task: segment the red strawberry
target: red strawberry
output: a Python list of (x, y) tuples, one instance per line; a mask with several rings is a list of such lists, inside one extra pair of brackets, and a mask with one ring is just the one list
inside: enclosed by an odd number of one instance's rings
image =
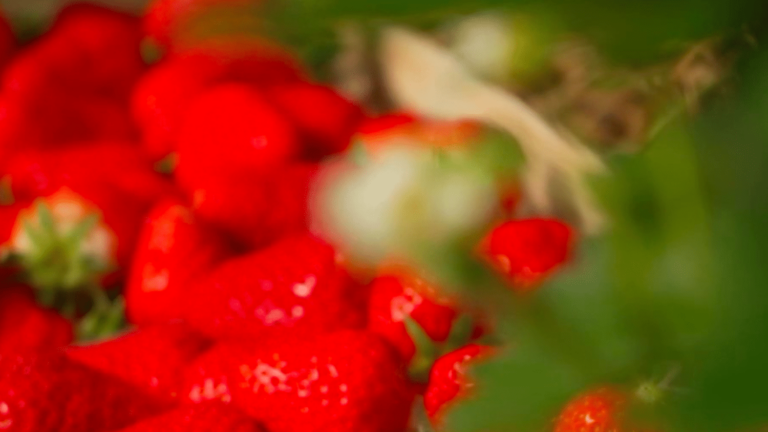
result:
[(133, 145), (123, 142), (106, 141), (81, 143), (76, 146), (58, 149), (32, 150), (21, 152), (9, 161), (4, 177), (9, 180), (13, 196), (18, 200), (30, 200), (53, 192), (65, 186), (75, 189), (77, 185), (95, 183), (114, 189), (119, 192), (129, 195), (131, 199), (147, 203), (151, 203), (162, 197), (174, 194), (175, 190), (169, 182), (154, 171), (152, 163)]
[(371, 284), (371, 296), (369, 308), (369, 329), (385, 338), (400, 352), (404, 359), (410, 361), (415, 353), (416, 347), (407, 330), (404, 320), (410, 316), (424, 331), (431, 340), (443, 343), (448, 337), (457, 314), (456, 306), (448, 299), (440, 295), (437, 289), (424, 280), (415, 275), (400, 271), (396, 273), (380, 275)]
[(262, 85), (295, 80), (301, 75), (300, 68), (292, 58), (279, 48), (249, 41), (217, 41), (174, 55), (145, 74), (134, 89), (132, 100), (132, 113), (142, 132), (143, 138), (142, 145), (153, 158), (159, 159), (176, 150), (179, 129), (190, 104), (196, 96), (218, 83), (236, 81)]
[(217, 403), (206, 403), (197, 405), (185, 406), (154, 417), (143, 420), (129, 427), (122, 429), (117, 432), (258, 432), (263, 431), (255, 422), (233, 408)]
[(186, 316), (189, 323), (206, 334), (217, 337), (254, 338), (282, 337), (287, 334), (316, 334), (349, 327), (358, 327), (364, 324), (365, 290), (352, 283), (347, 273), (337, 261), (337, 254), (331, 246), (309, 234), (285, 238), (265, 249), (226, 261), (193, 287), (187, 297)]
[(188, 189), (193, 189), (198, 185), (205, 184), (205, 180), (222, 175), (238, 175), (267, 172), (294, 159), (299, 151), (297, 139), (293, 126), (263, 98), (258, 91), (245, 84), (226, 84), (215, 87), (198, 97), (189, 109), (179, 135), (177, 177), (181, 185)]
[(433, 423), (439, 424), (441, 415), (453, 403), (458, 399), (466, 398), (469, 390), (473, 385), (467, 376), (466, 370), (468, 366), (491, 353), (490, 348), (474, 344), (471, 344), (445, 355), (437, 360), (431, 370), (429, 382), (424, 398), (425, 407), (428, 415)]
[(296, 83), (272, 87), (265, 90), (267, 95), (293, 122), (305, 137), (309, 146), (309, 154), (317, 156), (325, 156), (343, 151), (350, 145), (351, 139), (363, 117), (363, 112), (360, 107), (343, 97), (331, 88), (322, 85), (305, 82)]
[(181, 370), (206, 347), (207, 342), (182, 324), (169, 324), (158, 326), (151, 326), (135, 330), (113, 339), (87, 345), (73, 346), (66, 349), (66, 355), (70, 360), (106, 374), (120, 379), (160, 398), (175, 399), (181, 390), (182, 380)]
[(6, 432), (73, 432), (111, 430), (125, 426), (145, 417), (159, 413), (165, 407), (133, 388), (119, 381), (68, 361), (63, 356), (50, 353), (43, 355), (32, 355), (0, 354), (0, 427)]
[[(410, 413), (413, 394), (404, 375), (403, 366), (397, 355), (388, 344), (372, 333), (357, 331), (343, 331), (304, 341), (286, 340), (281, 343), (263, 345), (258, 349), (233, 355), (233, 349), (214, 350), (201, 359), (224, 373), (230, 385), (232, 403), (263, 423), (270, 432), (326, 431), (345, 432), (392, 432), (405, 430)], [(216, 380), (210, 374), (207, 379), (197, 383), (190, 383), (191, 394), (205, 394), (205, 388), (223, 380), (220, 375)], [(198, 372), (205, 366), (196, 366), (191, 369)]]
[(166, 322), (183, 318), (182, 304), (192, 283), (211, 269), (216, 264), (230, 254), (229, 247), (220, 236), (198, 220), (189, 208), (177, 201), (170, 200), (159, 203), (148, 215), (138, 242), (125, 292), (128, 317), (131, 322), (141, 325)]
[(255, 175), (242, 178), (224, 176), (206, 181), (204, 185), (190, 191), (192, 198), (194, 211), (201, 219), (229, 234), (235, 241), (253, 248), (262, 246), (285, 235), (305, 230), (308, 224), (308, 211), (310, 190), (317, 173), (317, 166), (312, 164), (293, 164), (263, 175)]
[(589, 391), (577, 396), (567, 404), (556, 420), (554, 432), (594, 432), (613, 431), (618, 432), (624, 430), (621, 426), (620, 417), (627, 402), (627, 396), (619, 390), (607, 386)]
[(486, 255), (498, 270), (512, 282), (514, 288), (522, 291), (530, 289), (567, 261), (570, 255), (574, 240), (574, 233), (569, 226), (562, 222), (554, 219), (527, 219), (506, 222), (494, 228), (487, 239), (484, 247)]
[(1, 286), (0, 291), (0, 352), (10, 353), (37, 352), (44, 350), (52, 350), (69, 344), (73, 339), (73, 330), (71, 322), (52, 310), (46, 309), (37, 304), (30, 290), (20, 286)]

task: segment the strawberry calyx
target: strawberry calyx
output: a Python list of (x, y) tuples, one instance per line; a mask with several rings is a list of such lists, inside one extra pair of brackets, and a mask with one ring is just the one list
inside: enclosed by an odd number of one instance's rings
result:
[(34, 205), (34, 217), (21, 217), (21, 231), (28, 245), (22, 248), (13, 248), (8, 251), (10, 261), (18, 265), (23, 271), (31, 285), (42, 291), (73, 291), (89, 284), (96, 283), (100, 277), (110, 271), (110, 265), (83, 250), (83, 243), (100, 221), (98, 214), (89, 214), (65, 232), (58, 227), (50, 207), (46, 202), (39, 200)]
[(407, 331), (414, 343), (416, 351), (409, 365), (408, 373), (411, 380), (417, 383), (427, 383), (433, 365), (438, 358), (463, 346), (471, 341), (473, 330), (473, 321), (470, 315), (461, 314), (454, 320), (448, 337), (445, 342), (438, 342), (431, 339), (418, 322), (410, 316), (404, 317), (404, 323)]

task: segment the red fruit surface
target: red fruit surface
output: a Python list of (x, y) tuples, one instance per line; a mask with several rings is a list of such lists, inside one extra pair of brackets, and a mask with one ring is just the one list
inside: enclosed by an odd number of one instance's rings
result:
[(567, 404), (556, 420), (554, 432), (597, 432), (612, 431), (619, 432), (623, 430), (621, 426), (619, 417), (622, 413), (622, 408), (626, 402), (626, 395), (619, 390), (607, 387), (603, 387), (582, 394), (576, 397)]
[(142, 132), (142, 144), (150, 156), (159, 159), (176, 150), (179, 129), (189, 106), (196, 96), (217, 84), (228, 82), (245, 82), (258, 86), (298, 80), (301, 74), (301, 69), (293, 58), (280, 48), (252, 40), (218, 40), (175, 54), (152, 69), (142, 77), (134, 89), (131, 105), (133, 116)]
[(363, 119), (363, 111), (359, 106), (346, 99), (330, 87), (306, 82), (298, 82), (265, 89), (266, 95), (293, 122), (304, 137), (308, 146), (308, 155), (320, 157), (338, 153), (347, 149), (358, 126)]
[(71, 322), (60, 315), (56, 311), (42, 307), (36, 303), (31, 290), (21, 286), (0, 286), (0, 353), (34, 353), (47, 350), (54, 350), (73, 342), (73, 330)]
[(44, 355), (0, 354), (0, 425), (6, 432), (74, 432), (111, 430), (122, 427), (163, 411), (165, 407), (128, 385), (109, 377), (70, 362), (60, 355), (49, 353)]
[(488, 258), (498, 270), (512, 282), (513, 288), (524, 291), (532, 288), (568, 260), (570, 256), (574, 240), (574, 233), (568, 225), (558, 220), (552, 219), (526, 219), (506, 222), (494, 228), (486, 240), (485, 252)]
[(466, 397), (473, 384), (467, 375), (467, 368), (474, 362), (492, 353), (490, 348), (474, 344), (471, 344), (440, 357), (435, 363), (432, 368), (428, 385), (424, 398), (425, 407), (428, 415), (433, 423), (440, 424), (440, 418), (453, 402)]
[(177, 178), (183, 187), (189, 188), (200, 184), (201, 180), (222, 175), (239, 175), (267, 172), (292, 160), (298, 155), (299, 146), (294, 128), (284, 116), (273, 108), (260, 92), (245, 84), (226, 84), (215, 87), (198, 97), (188, 110), (179, 134)]
[(401, 272), (394, 274), (384, 274), (376, 278), (371, 284), (371, 297), (369, 307), (369, 329), (385, 338), (400, 352), (404, 359), (410, 361), (415, 354), (416, 348), (412, 339), (408, 333), (404, 321), (409, 315), (425, 332), (433, 341), (444, 342), (448, 337), (457, 314), (456, 306), (448, 299), (442, 296), (436, 288), (418, 276)]
[(337, 261), (337, 254), (331, 246), (311, 235), (298, 235), (287, 237), (264, 249), (226, 261), (193, 287), (186, 303), (186, 318), (191, 325), (208, 335), (220, 338), (270, 338), (293, 334), (312, 335), (344, 328), (364, 326), (365, 322), (365, 290), (352, 282), (348, 274)]
[(129, 195), (130, 199), (145, 202), (153, 202), (165, 196), (174, 194), (175, 190), (169, 181), (154, 171), (152, 163), (134, 146), (129, 143), (118, 141), (84, 142), (68, 148), (23, 151), (9, 161), (4, 176), (9, 181), (13, 195), (18, 200), (29, 200), (52, 193), (64, 186), (74, 189), (81, 184), (97, 183), (101, 186), (113, 189), (118, 193)]
[(127, 333), (115, 338), (86, 345), (72, 346), (66, 349), (66, 356), (72, 361), (121, 380), (157, 397), (170, 400), (176, 399), (179, 395), (183, 381), (182, 369), (207, 347), (208, 342), (183, 324), (168, 324), (164, 325), (144, 327)]
[(167, 200), (156, 205), (146, 218), (135, 252), (125, 292), (126, 310), (129, 319), (133, 324), (143, 325), (173, 321), (183, 318), (182, 305), (192, 284), (231, 253), (229, 246), (218, 233), (198, 220), (192, 213), (191, 209), (179, 201)]
[(117, 432), (259, 432), (263, 431), (258, 424), (235, 409), (218, 403), (207, 403), (181, 407), (160, 415), (143, 420), (129, 427), (122, 429)]
[[(232, 349), (214, 350), (204, 359), (220, 366), (229, 380), (233, 404), (263, 423), (270, 432), (332, 431), (339, 432), (393, 432), (405, 430), (410, 413), (413, 396), (406, 379), (401, 360), (387, 343), (374, 334), (360, 331), (342, 331), (305, 341), (286, 340), (281, 343), (263, 345), (247, 354), (233, 355)], [(189, 388), (205, 389), (205, 382)]]
[(229, 234), (234, 241), (249, 248), (258, 248), (288, 234), (306, 230), (308, 222), (309, 197), (312, 185), (318, 171), (317, 164), (293, 164), (271, 172), (242, 178), (225, 176), (208, 180), (198, 187), (190, 191), (195, 213), (202, 220)]

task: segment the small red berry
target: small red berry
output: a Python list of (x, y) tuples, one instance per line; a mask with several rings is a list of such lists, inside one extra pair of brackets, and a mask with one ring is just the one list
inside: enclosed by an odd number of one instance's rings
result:
[(512, 282), (514, 288), (520, 290), (527, 290), (532, 288), (568, 260), (573, 246), (574, 234), (571, 228), (563, 222), (553, 219), (526, 219), (506, 222), (494, 228), (486, 241), (485, 254), (495, 267)]

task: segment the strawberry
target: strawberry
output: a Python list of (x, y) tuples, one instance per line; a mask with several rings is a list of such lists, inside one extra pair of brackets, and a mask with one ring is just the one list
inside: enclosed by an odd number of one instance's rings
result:
[(131, 322), (141, 325), (167, 322), (183, 318), (183, 311), (181, 306), (191, 284), (230, 254), (229, 247), (219, 235), (197, 219), (188, 207), (176, 200), (168, 200), (157, 204), (147, 217), (143, 227), (132, 263), (125, 293), (128, 317)]
[(201, 184), (207, 179), (222, 175), (238, 175), (267, 172), (292, 160), (298, 155), (299, 148), (295, 130), (288, 120), (271, 106), (257, 90), (245, 84), (223, 84), (215, 87), (199, 96), (189, 108), (179, 134), (178, 151), (177, 179), (183, 187), (189, 189)]
[(201, 404), (181, 407), (160, 415), (143, 420), (116, 432), (259, 432), (263, 430), (255, 422), (233, 408), (216, 403)]
[[(230, 385), (231, 402), (251, 416), (261, 421), (270, 432), (328, 431), (343, 432), (391, 432), (405, 430), (410, 413), (413, 396), (405, 377), (402, 362), (388, 344), (372, 333), (357, 331), (342, 331), (303, 341), (289, 339), (278, 343), (262, 345), (257, 349), (234, 356), (232, 349), (214, 350), (199, 360), (212, 363), (214, 368), (223, 371)], [(190, 383), (191, 394), (199, 394), (216, 381), (209, 376), (206, 382)], [(194, 366), (193, 370), (200, 372), (202, 366)]]
[(262, 85), (297, 80), (301, 74), (300, 68), (294, 59), (281, 49), (258, 41), (250, 40), (218, 40), (175, 54), (152, 69), (139, 81), (134, 90), (131, 103), (132, 113), (142, 132), (142, 145), (153, 158), (159, 159), (176, 150), (179, 130), (188, 107), (195, 97), (218, 83), (234, 81)]
[(485, 357), (491, 353), (490, 348), (475, 344), (471, 344), (443, 356), (436, 361), (431, 370), (429, 382), (424, 398), (425, 407), (430, 420), (435, 424), (439, 424), (441, 416), (449, 406), (458, 400), (467, 397), (469, 389), (474, 385), (467, 375), (466, 370), (468, 366)]
[(169, 182), (154, 171), (152, 163), (133, 145), (123, 142), (99, 141), (80, 143), (76, 146), (58, 149), (32, 150), (21, 152), (9, 161), (4, 176), (9, 182), (13, 196), (18, 200), (30, 200), (51, 193), (64, 186), (75, 189), (80, 184), (98, 183), (122, 193), (129, 195), (129, 199), (144, 202), (153, 202), (164, 196), (175, 194), (175, 190)]
[(374, 279), (371, 284), (371, 295), (369, 307), (369, 330), (379, 334), (396, 347), (406, 361), (411, 361), (416, 351), (416, 347), (406, 328), (405, 319), (410, 316), (421, 327), (429, 338), (436, 342), (444, 342), (448, 337), (457, 314), (457, 309), (450, 299), (443, 297), (435, 287), (412, 273), (404, 272), (394, 272), (390, 274), (383, 274)]
[(227, 233), (237, 242), (251, 248), (260, 247), (290, 233), (304, 231), (308, 224), (309, 197), (312, 184), (318, 171), (315, 164), (293, 164), (267, 174), (250, 176), (243, 178), (225, 176), (208, 180), (201, 186), (190, 191), (195, 214), (205, 221)]
[(66, 349), (66, 356), (72, 361), (110, 376), (118, 378), (160, 398), (172, 400), (177, 397), (181, 389), (182, 369), (206, 347), (207, 342), (182, 324), (168, 324), (164, 325), (144, 327), (124, 334), (116, 338), (87, 345), (73, 346)]
[(577, 396), (566, 405), (556, 420), (554, 432), (592, 432), (613, 431), (618, 432), (624, 429), (620, 427), (621, 423), (619, 418), (627, 401), (627, 397), (622, 391), (609, 387), (603, 387), (583, 393)]
[(314, 236), (304, 234), (287, 237), (262, 250), (227, 260), (190, 289), (185, 307), (187, 321), (197, 329), (211, 336), (235, 338), (259, 338), (280, 337), (287, 334), (317, 334), (343, 328), (358, 327), (364, 324), (365, 290), (352, 283), (347, 273), (340, 265), (336, 253), (332, 247)]
[(498, 271), (508, 278), (516, 290), (527, 291), (534, 287), (555, 270), (567, 261), (573, 248), (574, 236), (572, 229), (563, 222), (553, 219), (526, 219), (509, 221), (494, 228), (486, 239), (483, 247), (485, 255)]
[[(110, 268), (124, 268), (130, 260), (135, 240), (144, 214), (155, 201), (174, 192), (170, 183), (152, 171), (150, 163), (143, 159), (135, 148), (122, 144), (99, 143), (52, 151), (31, 151), (20, 154), (9, 162), (5, 178), (9, 180), (13, 196), (21, 202), (39, 201), (20, 213), (7, 246), (13, 253), (33, 260), (26, 262), (52, 278), (47, 281), (37, 280), (44, 285), (62, 285), (63, 273), (72, 272), (64, 285), (72, 287), (94, 276), (92, 270), (103, 276), (110, 273)], [(85, 242), (65, 241), (61, 235), (68, 232), (78, 236)], [(51, 220), (49, 226), (43, 225), (42, 205), (47, 208)], [(30, 243), (28, 228), (35, 230), (37, 242)], [(55, 256), (58, 270), (52, 268), (46, 260)], [(81, 231), (74, 230), (75, 225), (86, 224)], [(60, 252), (66, 256), (67, 260), (61, 260)], [(83, 265), (87, 268), (74, 268)]]
[(10, 353), (35, 352), (59, 348), (69, 344), (73, 339), (72, 323), (54, 311), (42, 307), (36, 303), (30, 289), (20, 286), (0, 286), (0, 352)]
[(71, 432), (111, 430), (125, 426), (145, 417), (161, 412), (166, 407), (127, 384), (70, 362), (59, 354), (47, 353), (34, 355), (0, 354), (0, 429), (10, 432)]
[(309, 145), (309, 155), (324, 156), (341, 152), (350, 145), (351, 139), (363, 117), (363, 111), (359, 107), (330, 88), (322, 85), (305, 82), (298, 82), (264, 89), (267, 97), (292, 120)]

